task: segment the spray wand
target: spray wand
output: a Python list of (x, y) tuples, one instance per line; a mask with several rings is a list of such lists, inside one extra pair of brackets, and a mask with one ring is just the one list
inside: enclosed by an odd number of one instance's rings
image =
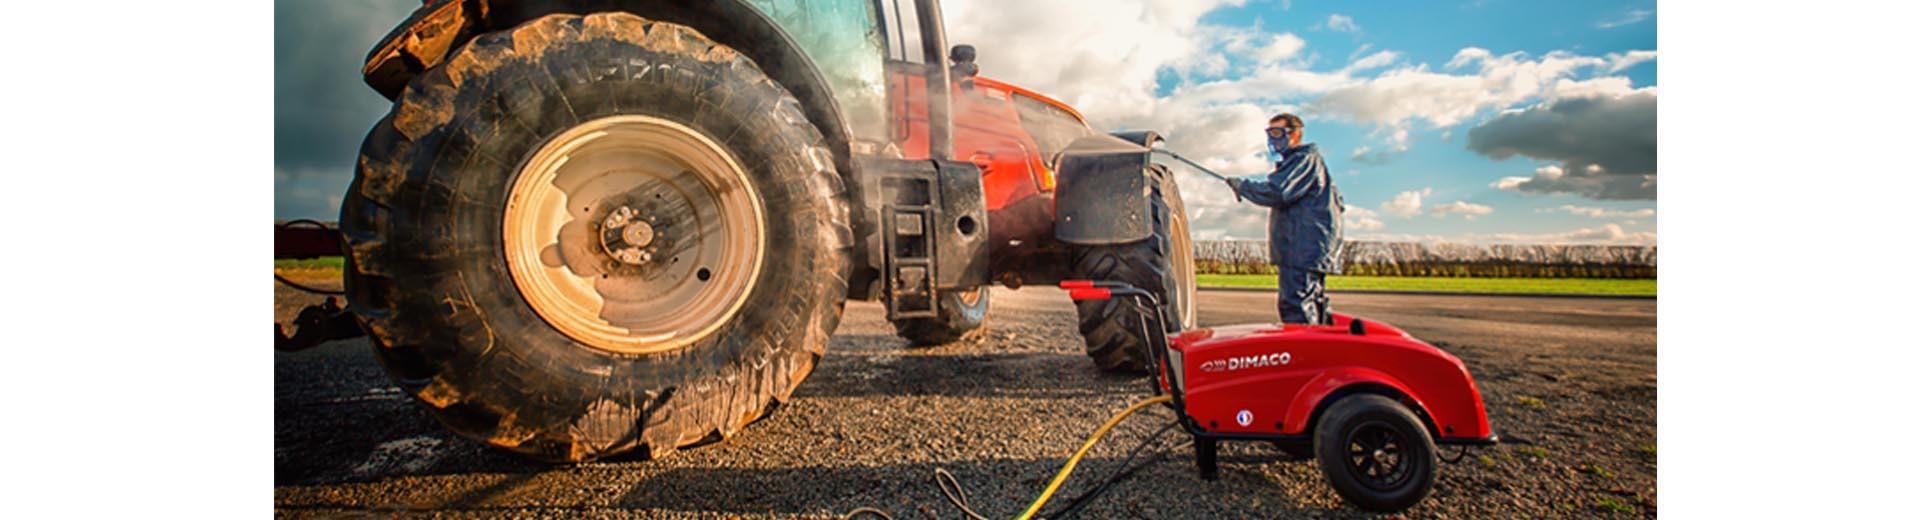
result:
[(1222, 181), (1228, 181), (1229, 178), (1204, 167), (1199, 164), (1165, 148), (1152, 148), (1151, 152), (1165, 155), (1182, 162), (1206, 174)]
[[(1165, 155), (1188, 165), (1197, 170), (1210, 176), (1232, 185), (1234, 182), (1227, 177), (1211, 170), (1170, 150), (1163, 148), (1152, 148), (1151, 152)], [(1240, 194), (1236, 191), (1234, 194), (1236, 200), (1241, 200)]]

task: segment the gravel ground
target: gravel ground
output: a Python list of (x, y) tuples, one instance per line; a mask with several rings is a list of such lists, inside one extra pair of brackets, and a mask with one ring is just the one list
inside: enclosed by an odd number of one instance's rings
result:
[[(893, 337), (878, 304), (852, 302), (823, 362), (789, 405), (728, 440), (657, 460), (615, 460), (566, 467), (530, 462), (452, 435), (389, 384), (363, 340), (337, 342), (304, 352), (275, 354), (275, 502), (277, 515), (291, 517), (646, 517), (650, 518), (833, 517), (866, 505), (902, 518), (960, 518), (935, 485), (935, 469), (945, 468), (962, 482), (975, 510), (988, 517), (1011, 517), (1024, 509), (1077, 445), (1111, 414), (1146, 395), (1145, 379), (1100, 375), (1085, 358), (1070, 304), (1058, 289), (996, 290), (987, 333), (974, 341), (918, 350)], [(1401, 516), (1421, 518), (1656, 516), (1655, 300), (1334, 294), (1336, 309), (1396, 324), (1461, 356), (1479, 380), (1494, 428), (1515, 442), (1469, 453), (1459, 465), (1443, 465), (1433, 495)], [(1315, 461), (1291, 459), (1265, 443), (1223, 444), (1220, 481), (1199, 480), (1185, 447), (1123, 480), (1080, 512), (1084, 518), (1340, 518), (1369, 516), (1343, 503), (1321, 477)], [(1055, 510), (1117, 467), (1126, 450), (1171, 418), (1158, 407), (1127, 421), (1092, 451), (1046, 511)], [(1271, 320), (1274, 295), (1260, 292), (1203, 291), (1199, 299), (1202, 325)], [(303, 303), (319, 299), (276, 286), (276, 317), (284, 321)]]

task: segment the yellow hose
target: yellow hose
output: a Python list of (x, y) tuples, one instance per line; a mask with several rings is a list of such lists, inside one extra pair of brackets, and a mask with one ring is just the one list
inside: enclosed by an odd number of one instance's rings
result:
[(1060, 487), (1079, 462), (1101, 438), (1123, 419), (1143, 408), (1156, 404), (1170, 402), (1171, 398), (1168, 394), (1141, 400), (1112, 417), (1089, 437), (1071, 457), (1040, 495), (1017, 519), (1028, 520), (1032, 518)]

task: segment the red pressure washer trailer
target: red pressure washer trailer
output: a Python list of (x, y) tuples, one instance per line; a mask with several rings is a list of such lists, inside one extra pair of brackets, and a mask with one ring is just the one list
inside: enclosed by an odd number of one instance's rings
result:
[(1192, 435), (1201, 478), (1217, 479), (1217, 446), (1223, 440), (1267, 440), (1293, 456), (1316, 456), (1329, 482), (1341, 496), (1362, 509), (1399, 512), (1421, 501), (1431, 489), (1438, 460), (1436, 444), (1466, 446), (1496, 445), (1499, 437), (1491, 430), (1479, 392), (1464, 364), (1456, 357), (1388, 325), (1336, 313), (1333, 326), (1252, 324), (1188, 330), (1169, 339), (1161, 306), (1150, 293), (1121, 283), (1074, 280), (1061, 283), (1075, 301), (1127, 297), (1154, 312), (1143, 312), (1149, 358), (1157, 369), (1154, 394), (1167, 393), (1184, 429)]

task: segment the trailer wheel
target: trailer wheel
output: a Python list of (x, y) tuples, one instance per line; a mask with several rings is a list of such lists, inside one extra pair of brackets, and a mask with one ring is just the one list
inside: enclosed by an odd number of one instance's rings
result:
[(340, 219), (349, 246), (346, 279), (351, 309), (370, 331), (377, 355), (394, 380), (456, 433), (527, 455), (553, 461), (584, 461), (636, 450), (657, 458), (685, 446), (722, 439), (773, 410), (812, 371), (843, 311), (850, 254), (847, 198), (823, 137), (787, 91), (764, 75), (751, 60), (686, 27), (616, 12), (588, 15), (551, 15), (474, 39), (444, 63), (415, 77), (367, 138)]
[[(1171, 172), (1162, 165), (1152, 164), (1148, 169), (1153, 233), (1147, 240), (1124, 244), (1075, 247), (1072, 252), (1074, 279), (1120, 281), (1153, 293), (1166, 308), (1170, 333), (1195, 327), (1196, 317), (1194, 306), (1195, 276), (1192, 246), (1184, 204)], [(1149, 360), (1142, 331), (1140, 310), (1129, 299), (1107, 299), (1076, 302), (1080, 330), (1085, 340), (1088, 354), (1099, 368), (1108, 371), (1138, 372), (1146, 370)]]
[(950, 291), (942, 294), (939, 305), (941, 318), (914, 318), (895, 320), (893, 324), (897, 335), (909, 341), (912, 346), (931, 346), (947, 344), (975, 335), (983, 331), (990, 300), (990, 288), (982, 287), (972, 291), (960, 292)]
[(1436, 450), (1428, 432), (1421, 422), (1407, 407), (1392, 399), (1377, 394), (1355, 394), (1335, 402), (1325, 413), (1314, 431), (1314, 443), (1320, 465), (1330, 484), (1344, 499), (1362, 509), (1379, 512), (1402, 511), (1421, 501), (1431, 490), (1437, 465)]

